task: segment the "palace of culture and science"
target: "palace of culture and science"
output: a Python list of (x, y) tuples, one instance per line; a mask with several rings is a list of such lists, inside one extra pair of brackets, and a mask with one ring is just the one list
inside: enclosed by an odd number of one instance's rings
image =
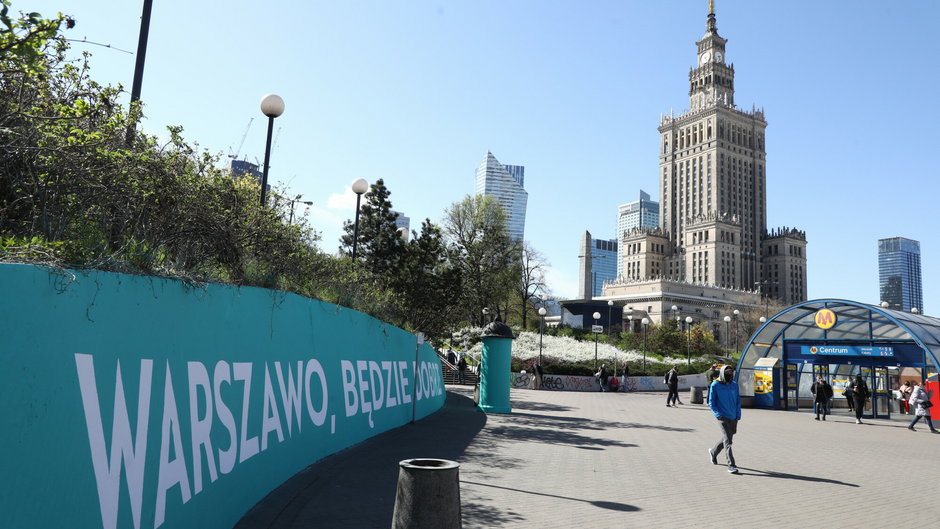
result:
[[(735, 105), (734, 92), (735, 68), (726, 58), (726, 40), (718, 34), (714, 6), (711, 2), (704, 36), (697, 43), (696, 64), (689, 73), (690, 110), (680, 115), (662, 116), (659, 127), (660, 218), (658, 227), (633, 229), (622, 236), (621, 276), (604, 284), (602, 299), (612, 300), (660, 322), (672, 314), (672, 306), (677, 305), (682, 316), (692, 315), (696, 321), (718, 321), (732, 310), (761, 307), (763, 295), (788, 305), (807, 299), (806, 233), (793, 228), (767, 229), (765, 116), (762, 109), (742, 110)], [(588, 261), (591, 252), (582, 252)]]

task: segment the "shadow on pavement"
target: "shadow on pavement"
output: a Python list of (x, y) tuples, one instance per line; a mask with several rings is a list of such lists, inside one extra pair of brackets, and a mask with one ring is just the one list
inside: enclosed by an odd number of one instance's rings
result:
[[(509, 488), (483, 483), (461, 480), (462, 483), (470, 485), (507, 490), (514, 492), (554, 498), (587, 503), (605, 509), (626, 512), (632, 512), (639, 511), (640, 508), (632, 505), (607, 501), (595, 501), (537, 492), (513, 488)], [(474, 522), (479, 521), (474, 513)]]
[(274, 529), (352, 527), (391, 527), (400, 461), (415, 458), (432, 458), (459, 461), (470, 444), (486, 423), (488, 417), (476, 408), (471, 398), (448, 391), (444, 407), (436, 413), (413, 424), (409, 424), (381, 434), (314, 463), (288, 480), (258, 503), (235, 525), (235, 529)]
[(742, 467), (738, 467), (739, 470), (746, 470), (756, 473), (752, 475), (763, 477), (768, 477), (799, 480), (804, 481), (824, 483), (847, 486), (856, 488), (860, 487), (859, 485), (831, 479), (800, 475), (771, 471), (767, 471)]

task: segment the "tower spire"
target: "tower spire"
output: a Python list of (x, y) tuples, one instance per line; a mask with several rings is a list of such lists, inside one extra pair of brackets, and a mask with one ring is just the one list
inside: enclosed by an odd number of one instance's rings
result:
[(709, 10), (707, 20), (707, 32), (714, 33), (717, 31), (716, 24), (716, 19), (714, 7), (714, 0), (709, 0)]

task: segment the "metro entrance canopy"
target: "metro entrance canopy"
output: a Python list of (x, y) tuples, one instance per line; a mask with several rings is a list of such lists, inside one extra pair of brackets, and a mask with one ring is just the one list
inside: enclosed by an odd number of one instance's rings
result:
[(738, 364), (738, 377), (742, 396), (754, 396), (754, 371), (769, 363), (762, 358), (775, 359), (778, 363), (821, 364), (828, 363), (849, 366), (927, 368), (927, 373), (936, 373), (940, 354), (940, 319), (924, 315), (899, 311), (847, 300), (821, 299), (804, 302), (787, 308), (773, 316), (756, 331), (744, 348)]

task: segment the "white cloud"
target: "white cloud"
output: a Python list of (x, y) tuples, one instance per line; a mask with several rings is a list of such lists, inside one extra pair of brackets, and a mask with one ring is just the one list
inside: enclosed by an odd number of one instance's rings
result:
[(354, 211), (356, 202), (356, 194), (352, 191), (351, 187), (346, 187), (341, 195), (336, 193), (331, 194), (327, 201), (327, 208), (329, 209)]

